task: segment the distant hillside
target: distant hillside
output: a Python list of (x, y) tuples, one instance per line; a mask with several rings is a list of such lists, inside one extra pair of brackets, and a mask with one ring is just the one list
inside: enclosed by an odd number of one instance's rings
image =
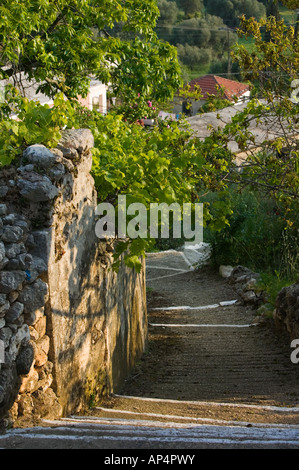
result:
[[(237, 64), (229, 64), (229, 53), (232, 46), (239, 40), (236, 33), (240, 15), (245, 14), (246, 17), (254, 17), (259, 20), (267, 15), (280, 15), (289, 24), (294, 24), (296, 20), (296, 12), (288, 9), (282, 5), (275, 6), (275, 1), (271, 0), (158, 0), (158, 5), (160, 12), (160, 17), (157, 24), (156, 31), (159, 37), (177, 47), (179, 60), (182, 66), (185, 82), (202, 74), (211, 73), (226, 76), (236, 79), (242, 79)], [(253, 44), (249, 41), (241, 40), (244, 46), (251, 49)]]

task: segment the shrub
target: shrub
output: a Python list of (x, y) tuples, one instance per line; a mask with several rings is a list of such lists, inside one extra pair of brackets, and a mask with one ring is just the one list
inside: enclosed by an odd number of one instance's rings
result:
[[(233, 187), (226, 196), (230, 201), (232, 213), (228, 218), (229, 224), (220, 232), (211, 231), (207, 226), (205, 230), (205, 241), (210, 242), (213, 249), (212, 262), (217, 265), (224, 264), (236, 265), (242, 264), (258, 272), (265, 272), (278, 277), (292, 280), (296, 278), (299, 268), (298, 248), (299, 244), (298, 231), (296, 222), (292, 227), (288, 225), (285, 210), (273, 201), (257, 192), (246, 190), (240, 191)], [(212, 214), (214, 205), (219, 201), (219, 194), (210, 194), (206, 199), (210, 203)]]

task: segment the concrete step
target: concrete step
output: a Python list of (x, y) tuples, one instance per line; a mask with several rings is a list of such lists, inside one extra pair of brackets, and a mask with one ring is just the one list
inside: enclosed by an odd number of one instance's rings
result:
[(140, 419), (164, 422), (180, 423), (207, 424), (229, 426), (240, 425), (245, 426), (292, 425), (299, 426), (299, 406), (287, 407), (219, 402), (197, 401), (186, 401), (132, 396), (114, 395), (100, 407), (97, 407), (92, 410), (92, 416), (96, 416), (102, 418), (125, 418), (138, 420)]
[(114, 395), (101, 406), (90, 411), (90, 416), (73, 416), (57, 420), (42, 420), (39, 426), (22, 429), (13, 429), (0, 436), (0, 449), (113, 449), (117, 450), (132, 449), (136, 450), (143, 449), (161, 450), (174, 449), (219, 449), (226, 448), (239, 449), (280, 448), (295, 449), (299, 448), (299, 407), (284, 407), (223, 403), (167, 400)]

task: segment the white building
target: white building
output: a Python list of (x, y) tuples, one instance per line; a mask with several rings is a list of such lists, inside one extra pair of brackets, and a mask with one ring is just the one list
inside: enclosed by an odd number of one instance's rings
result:
[[(90, 85), (90, 89), (89, 93), (86, 98), (79, 97), (79, 102), (84, 106), (91, 110), (95, 110), (103, 114), (107, 114), (108, 109), (107, 100), (107, 86), (101, 82), (95, 79), (91, 79)], [(20, 89), (22, 95), (33, 101), (37, 101), (44, 105), (48, 104), (50, 107), (54, 105), (53, 99), (52, 99), (41, 93), (37, 91), (39, 84), (31, 81), (31, 82), (21, 77), (20, 81), (22, 85), (16, 87)], [(13, 84), (12, 80), (5, 80), (0, 83), (4, 86), (9, 83)]]

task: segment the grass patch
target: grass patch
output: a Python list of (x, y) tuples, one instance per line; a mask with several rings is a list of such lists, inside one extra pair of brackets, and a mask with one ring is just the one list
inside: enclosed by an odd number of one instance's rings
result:
[(269, 306), (269, 311), (271, 311), (275, 308), (277, 296), (282, 289), (294, 283), (295, 279), (293, 278), (281, 278), (278, 274), (274, 274), (267, 272), (261, 272), (260, 275), (260, 279), (258, 283), (258, 288), (266, 292), (267, 294), (267, 306)]

